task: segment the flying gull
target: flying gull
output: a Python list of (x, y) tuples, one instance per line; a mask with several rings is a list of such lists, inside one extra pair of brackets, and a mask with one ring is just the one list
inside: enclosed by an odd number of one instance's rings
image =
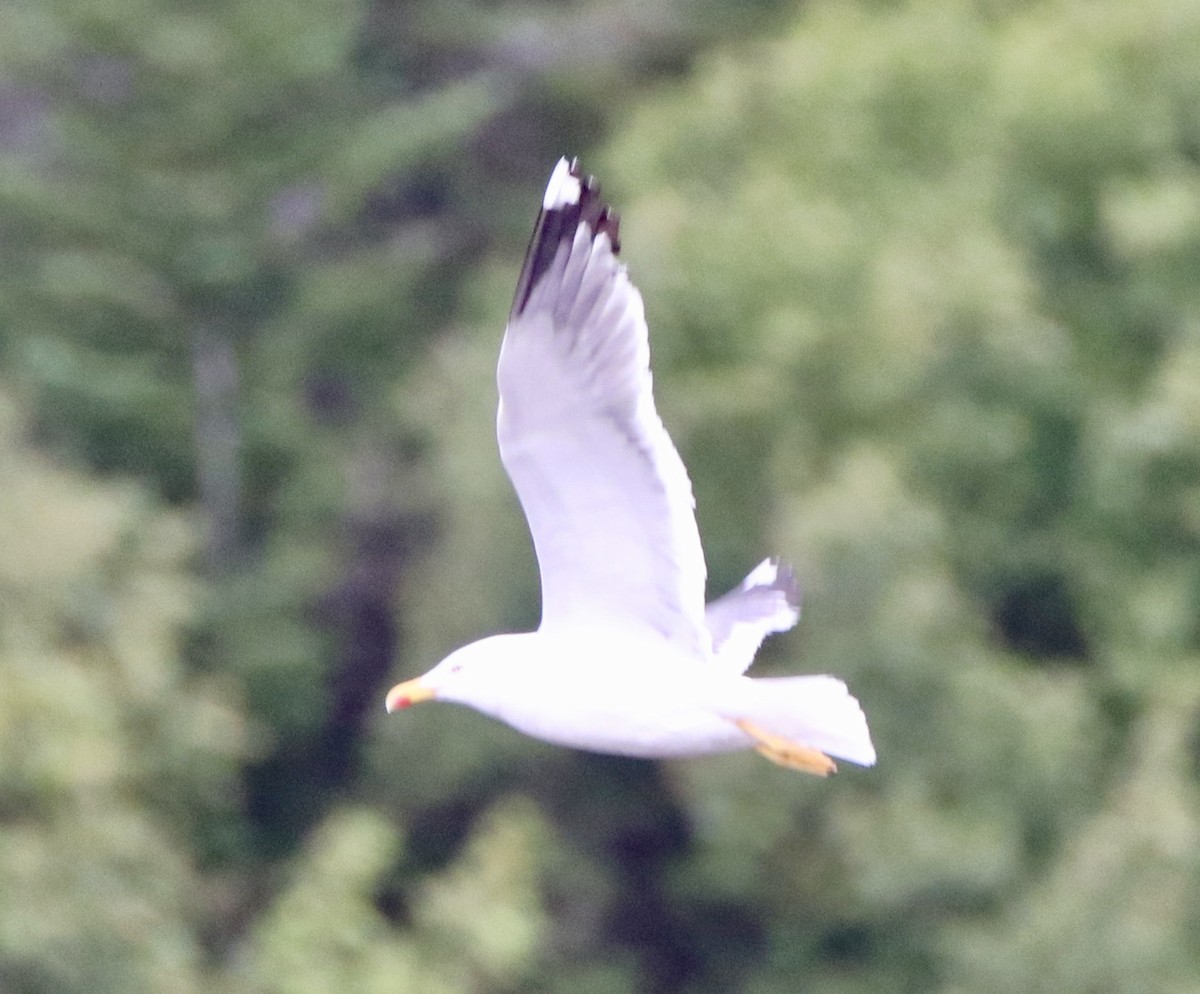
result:
[(799, 588), (792, 569), (775, 558), (762, 561), (735, 590), (704, 606), (706, 570), (687, 472), (655, 409), (642, 298), (619, 262), (618, 216), (600, 198), (599, 185), (573, 162), (561, 158), (551, 175), (522, 271), (500, 352), (497, 432), (501, 457), (527, 518), (539, 565), (543, 613), (537, 632), (488, 636), (455, 651), (426, 674), (394, 686), (385, 697), (389, 713), (432, 698), (467, 705), (536, 738), (579, 749), (649, 758), (693, 755), (754, 748), (775, 763), (825, 776), (837, 770), (831, 756), (869, 767), (876, 758), (864, 714), (841, 680), (827, 675), (751, 679), (744, 675), (766, 635), (790, 629), (799, 618)]

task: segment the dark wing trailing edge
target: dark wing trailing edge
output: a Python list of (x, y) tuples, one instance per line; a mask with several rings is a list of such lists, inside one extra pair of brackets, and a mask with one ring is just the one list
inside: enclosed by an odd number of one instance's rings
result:
[(564, 158), (552, 179), (536, 223), (517, 284), (510, 320), (524, 312), (533, 288), (549, 268), (563, 243), (571, 244), (581, 222), (588, 226), (594, 237), (602, 232), (608, 236), (614, 256), (620, 251), (619, 215), (601, 200), (601, 187), (593, 176), (581, 173), (577, 157), (568, 162)]

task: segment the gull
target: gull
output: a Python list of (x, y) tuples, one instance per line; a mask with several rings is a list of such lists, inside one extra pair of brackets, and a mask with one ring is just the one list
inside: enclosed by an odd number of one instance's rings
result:
[(540, 574), (542, 613), (537, 631), (493, 635), (459, 648), (422, 676), (399, 683), (385, 696), (388, 713), (433, 699), (469, 706), (530, 736), (573, 749), (648, 758), (682, 757), (752, 748), (780, 765), (824, 776), (836, 771), (834, 757), (867, 767), (877, 759), (863, 712), (840, 679), (826, 674), (752, 679), (744, 675), (766, 636), (789, 629), (799, 620), (800, 591), (793, 569), (773, 557), (758, 564), (737, 588), (705, 606), (706, 569), (688, 473), (655, 408), (643, 300), (619, 260), (618, 216), (601, 200), (597, 182), (564, 157), (553, 169), (519, 279), (499, 357), (497, 433), (501, 460), (516, 490), (533, 539)]

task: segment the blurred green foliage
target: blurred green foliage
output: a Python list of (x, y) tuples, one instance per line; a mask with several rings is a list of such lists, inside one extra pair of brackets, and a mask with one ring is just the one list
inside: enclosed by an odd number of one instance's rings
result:
[[(1193, 992), (1200, 984), (1200, 115), (1200, 10), (1190, 0), (754, 4), (752, 17), (704, 0), (454, 5), (226, 0), (208, 5), (36, 2), (11, 7), (0, 46), (0, 795), (0, 990), (7, 992), (680, 992)], [(881, 765), (817, 784), (744, 754), (657, 765), (550, 749), (464, 710), (435, 707), (384, 720), (381, 690), (480, 633), (536, 623), (537, 579), (524, 525), (495, 453), (493, 369), (501, 330), (544, 173), (561, 152), (579, 152), (623, 211), (624, 254), (647, 300), (660, 409), (692, 472), (715, 593), (770, 551), (794, 559), (807, 587), (802, 626), (765, 647), (763, 672), (830, 671), (848, 678), (872, 720)]]

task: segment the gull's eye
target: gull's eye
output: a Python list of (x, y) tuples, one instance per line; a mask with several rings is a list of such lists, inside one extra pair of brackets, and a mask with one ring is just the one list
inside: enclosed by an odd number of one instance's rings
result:
[(460, 672), (462, 668), (462, 664), (458, 663), (451, 666), (449, 672), (453, 674)]

